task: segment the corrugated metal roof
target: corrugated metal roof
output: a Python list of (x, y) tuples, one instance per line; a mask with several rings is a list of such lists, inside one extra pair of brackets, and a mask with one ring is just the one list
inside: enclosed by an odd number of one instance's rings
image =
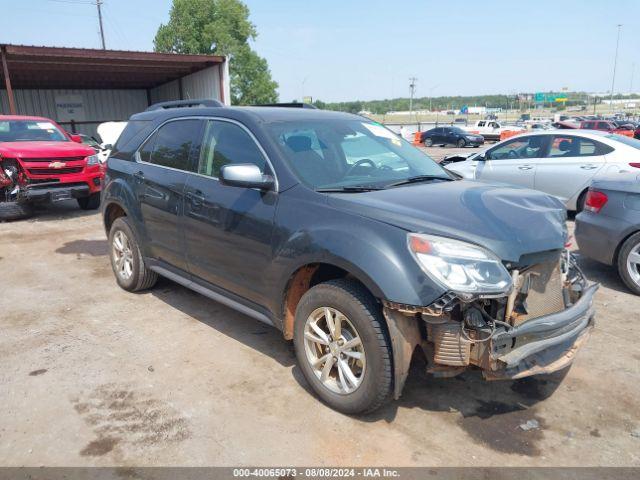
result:
[[(225, 57), (213, 55), (185, 55), (181, 54), (74, 48), (46, 47), (4, 44), (0, 46), (5, 53), (13, 89), (75, 88), (80, 89), (103, 88), (153, 88), (185, 76), (225, 62)], [(4, 76), (0, 68), (0, 78), (4, 82)]]

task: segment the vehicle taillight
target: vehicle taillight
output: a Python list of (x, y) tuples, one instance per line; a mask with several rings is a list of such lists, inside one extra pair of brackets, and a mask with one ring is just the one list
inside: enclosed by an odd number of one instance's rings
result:
[(634, 162), (633, 163), (629, 163), (630, 166), (636, 168), (640, 168), (640, 163)]
[(593, 190), (589, 190), (586, 197), (585, 206), (585, 210), (595, 213), (598, 213), (607, 202), (608, 198), (606, 194), (598, 191)]

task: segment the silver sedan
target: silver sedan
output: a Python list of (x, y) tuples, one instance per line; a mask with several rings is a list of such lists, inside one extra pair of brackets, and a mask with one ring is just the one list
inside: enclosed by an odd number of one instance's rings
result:
[(536, 189), (555, 196), (565, 203), (567, 209), (580, 211), (583, 209), (588, 187), (594, 179), (606, 174), (625, 172), (640, 173), (640, 140), (602, 132), (587, 130), (549, 130), (522, 134), (502, 141), (485, 151), (477, 153), (457, 162), (447, 164), (446, 168), (466, 178), (495, 182), (502, 182)]

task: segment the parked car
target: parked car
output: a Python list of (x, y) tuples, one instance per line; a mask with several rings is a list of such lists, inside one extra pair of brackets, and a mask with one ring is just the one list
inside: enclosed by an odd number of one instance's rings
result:
[(10, 220), (27, 216), (31, 213), (33, 204), (59, 201), (75, 198), (82, 209), (98, 209), (100, 202), (101, 180), (103, 176), (95, 151), (91, 147), (82, 144), (80, 136), (68, 134), (52, 120), (41, 117), (17, 116), (0, 116), (0, 220)]
[(101, 162), (106, 162), (110, 154), (110, 153), (118, 138), (124, 129), (127, 123), (126, 121), (111, 121), (99, 124), (97, 128), (97, 132), (101, 139), (101, 144), (102, 150), (100, 156)]
[(421, 134), (421, 141), (426, 147), (430, 147), (434, 145), (440, 145), (444, 146), (449, 145), (455, 145), (460, 148), (468, 146), (478, 147), (484, 143), (484, 139), (481, 135), (471, 134), (458, 127), (437, 127), (426, 131)]
[(640, 171), (640, 141), (630, 138), (604, 132), (580, 130), (542, 130), (509, 138), (482, 152), (466, 157), (449, 157), (447, 168), (467, 178), (485, 181), (499, 181), (543, 191), (560, 199), (569, 210), (582, 211), (588, 188), (592, 180), (599, 175), (610, 173)]
[[(430, 372), (450, 376), (476, 365), (488, 379), (510, 379), (551, 372), (568, 366), (592, 329), (594, 313), (592, 299), (598, 285), (589, 285), (564, 247), (567, 237), (565, 208), (557, 199), (537, 191), (455, 179), (432, 159), (378, 123), (354, 115), (312, 109), (267, 107), (224, 107), (217, 102), (193, 100), (158, 105), (132, 117), (108, 159), (102, 210), (116, 283), (129, 292), (152, 288), (159, 274), (281, 330), (285, 339), (292, 339), (301, 371), (315, 393), (327, 404), (344, 413), (370, 412), (402, 392), (414, 349), (425, 346)], [(367, 156), (372, 151), (378, 152), (378, 163)]]
[(580, 129), (585, 129), (602, 131), (610, 133), (614, 133), (620, 135), (632, 137), (634, 136), (634, 130), (630, 130), (626, 128), (622, 128), (618, 126), (615, 122), (607, 120), (588, 120), (590, 121), (585, 121), (580, 124)]
[(635, 175), (616, 175), (595, 181), (587, 194), (585, 208), (576, 218), (575, 237), (582, 255), (608, 265), (616, 266), (621, 278), (630, 290), (640, 296), (640, 178)]

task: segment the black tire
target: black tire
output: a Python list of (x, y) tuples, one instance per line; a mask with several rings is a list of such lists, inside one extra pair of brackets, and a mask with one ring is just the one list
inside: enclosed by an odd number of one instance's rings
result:
[(622, 245), (619, 251), (617, 264), (618, 272), (623, 281), (630, 290), (637, 295), (640, 295), (640, 281), (634, 279), (631, 275), (627, 267), (627, 260), (632, 251), (640, 245), (640, 232), (637, 232), (628, 238)]
[(12, 221), (27, 218), (33, 215), (33, 206), (27, 203), (9, 202), (0, 202), (0, 221)]
[[(146, 267), (136, 239), (127, 217), (119, 217), (113, 223), (109, 232), (109, 255), (114, 275), (119, 286), (125, 290), (135, 292), (148, 289), (154, 286), (158, 278), (158, 274)], [(131, 275), (125, 278), (117, 272), (114, 238), (118, 232), (122, 232), (126, 237), (130, 246), (132, 261)]]
[(576, 215), (584, 210), (584, 208), (586, 200), (587, 190), (586, 190), (580, 194), (576, 203)]
[(458, 148), (462, 148), (466, 146), (466, 140), (464, 138), (460, 138), (457, 142), (456, 144)]
[[(392, 374), (392, 350), (381, 309), (369, 292), (360, 284), (352, 280), (340, 279), (330, 281), (314, 286), (303, 295), (296, 309), (294, 332), (294, 344), (299, 365), (305, 377), (317, 395), (330, 407), (345, 414), (359, 414), (372, 412), (384, 404), (390, 397), (393, 385)], [(360, 384), (352, 393), (336, 393), (326, 387), (314, 373), (306, 354), (304, 332), (306, 322), (313, 311), (322, 307), (331, 307), (343, 313), (355, 328), (361, 339), (366, 357), (366, 367)]]
[(430, 138), (426, 138), (424, 141), (424, 146), (427, 147), (432, 147), (433, 145), (433, 140)]
[(100, 207), (100, 193), (98, 192), (85, 197), (78, 198), (77, 200), (79, 207), (83, 210), (94, 210)]

